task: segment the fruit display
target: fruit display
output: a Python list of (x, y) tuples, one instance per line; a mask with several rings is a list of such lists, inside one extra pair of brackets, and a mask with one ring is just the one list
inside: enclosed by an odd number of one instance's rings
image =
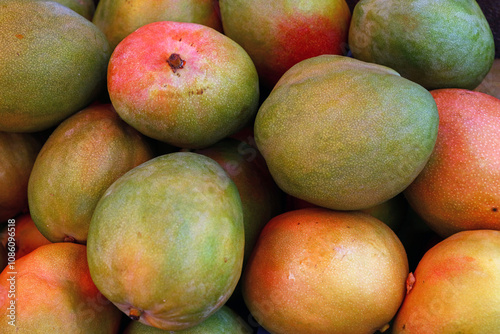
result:
[[(211, 316), (204, 321), (197, 325), (184, 330), (176, 331), (173, 333), (188, 334), (218, 333), (223, 334), (248, 334), (252, 333), (251, 327), (235, 312), (226, 306), (222, 306)], [(145, 325), (139, 322), (130, 322), (127, 326), (122, 334), (159, 334), (166, 333), (166, 331), (155, 327)]]
[(500, 9), (495, 0), (308, 0), (1, 0), (0, 5), (0, 317), (0, 333), (111, 334), (155, 333), (204, 334), (253, 334), (500, 333)]
[(32, 169), (37, 156), (42, 146), (41, 139), (35, 135), (30, 133), (4, 132), (0, 132), (0, 186), (3, 190), (0, 194), (0, 221), (4, 222), (8, 219), (16, 216), (26, 210), (28, 206), (27, 188)]
[[(41, 246), (51, 243), (39, 230), (28, 212), (16, 217), (15, 228), (15, 247), (14, 254), (16, 258), (20, 258)], [(12, 225), (5, 225), (0, 232), (0, 244), (7, 248), (9, 241), (9, 231), (12, 236)]]
[(474, 89), (476, 91), (482, 92), (500, 99), (500, 58), (496, 58), (491, 69), (481, 83), (481, 84)]
[(55, 0), (55, 2), (62, 4), (62, 5), (71, 9), (89, 20), (92, 20), (94, 16), (96, 8), (96, 3), (92, 0)]

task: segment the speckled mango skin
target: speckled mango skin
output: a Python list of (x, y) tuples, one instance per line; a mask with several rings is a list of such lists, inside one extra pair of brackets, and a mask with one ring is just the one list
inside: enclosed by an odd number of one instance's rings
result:
[(272, 334), (372, 334), (386, 326), (396, 313), (403, 300), (405, 292), (405, 281), (409, 271), (405, 249), (395, 234), (388, 226), (372, 216), (359, 212), (342, 212), (319, 208), (307, 208), (286, 212), (273, 218), (263, 229), (242, 277), (243, 296), (250, 311), (257, 321)]
[(439, 89), (430, 91), (436, 102), (440, 117), (438, 134), (435, 147), (426, 166), (412, 184), (403, 192), (416, 213), (425, 220), (430, 227), (443, 238), (462, 230), (475, 229), (491, 229), (500, 230), (500, 165), (498, 153), (500, 149), (500, 100), (484, 93), (460, 89)]
[(0, 82), (0, 131), (19, 132), (32, 132), (45, 130), (56, 125), (66, 118), (87, 106), (106, 90), (106, 70), (111, 52), (106, 38), (102, 32), (87, 19), (59, 3), (47, 1), (6, 0), (0, 3)]
[(464, 0), (456, 1), (446, 0), (442, 1), (424, 0), (363, 0), (358, 2), (352, 13), (348, 39), (349, 47), (354, 57), (361, 60), (380, 64), (393, 68), (406, 78), (418, 83), (428, 89), (449, 88), (458, 88), (473, 89), (478, 86), (491, 68), (495, 55), (495, 49), (493, 35), (487, 20), (476, 1)]
[(285, 73), (258, 111), (255, 122), (255, 140), (275, 181), (286, 193), (316, 205), (339, 210), (357, 210), (372, 207), (390, 199), (405, 189), (423, 168), (431, 153), (437, 136), (438, 114), (435, 102), (429, 92), (421, 86), (401, 77), (393, 69), (347, 57), (332, 55), (324, 55), (302, 61)]
[[(94, 0), (57, 0), (54, 2), (57, 2), (69, 8), (91, 21), (93, 17), (96, 8)], [(40, 0), (43, 1), (47, 1), (45, 0)]]
[(245, 234), (245, 260), (249, 257), (261, 230), (272, 217), (284, 210), (284, 197), (282, 192), (277, 186), (269, 173), (261, 155), (258, 151), (245, 142), (231, 138), (227, 138), (207, 148), (194, 151), (194, 152), (205, 155), (215, 160), (221, 165), (231, 178), (237, 187), (241, 198), (244, 218)]
[(312, 1), (278, 0), (220, 0), (220, 9), (224, 33), (239, 44), (249, 53), (257, 68), (262, 86), (270, 91), (282, 75), (292, 66), (302, 60), (322, 54), (335, 54), (342, 55), (347, 53), (347, 43), (348, 31), (351, 14), (349, 8), (344, 0), (318, 0)]
[[(254, 333), (252, 329), (240, 316), (227, 306), (223, 305), (218, 311), (201, 323), (193, 327), (183, 330), (175, 331), (176, 334), (205, 334), (209, 333), (226, 334), (249, 334)], [(145, 325), (136, 321), (129, 324), (126, 328), (123, 334), (165, 334), (167, 331), (154, 327)]]
[(0, 189), (4, 189), (0, 194), (0, 222), (6, 222), (8, 219), (13, 218), (22, 212), (28, 210), (27, 190), (28, 182), (36, 157), (42, 146), (40, 139), (35, 135), (27, 133), (18, 133), (0, 132)]
[[(5, 334), (42, 333), (94, 333), (99, 334), (118, 333), (122, 316), (121, 312), (108, 300), (100, 293), (91, 279), (87, 263), (86, 250), (85, 245), (70, 243), (53, 243), (41, 246), (15, 261), (15, 274), (10, 270), (4, 270), (0, 275), (0, 314), (3, 320), (0, 324), (0, 331)], [(7, 309), (14, 298), (9, 298), (10, 281), (15, 275), (15, 320), (15, 326), (8, 324), (10, 311)]]
[(111, 104), (98, 104), (89, 107), (69, 117), (56, 128), (44, 144), (35, 161), (28, 183), (28, 199), (31, 216), (41, 233), (52, 242), (71, 241), (84, 244), (86, 242), (89, 225), (96, 205), (102, 195), (113, 182), (132, 168), (154, 157), (147, 141), (139, 132), (120, 119)]
[(176, 152), (157, 157), (135, 168), (116, 181), (106, 192), (98, 203), (90, 225), (87, 243), (89, 267), (92, 278), (101, 292), (127, 315), (134, 315), (144, 324), (167, 330), (180, 330), (194, 326), (209, 317), (225, 303), (235, 288), (241, 274), (244, 251), (244, 231), (241, 201), (236, 186), (219, 164), (212, 159), (200, 154), (189, 152)]
[(92, 22), (98, 26), (105, 34), (113, 50), (118, 43), (131, 33), (142, 26), (153, 22), (162, 21), (191, 22), (206, 25), (222, 33), (222, 26), (219, 14), (217, 1), (211, 0), (162, 0), (158, 1), (142, 0), (100, 0), (96, 9)]
[(490, 70), (479, 86), (473, 90), (476, 91), (482, 92), (493, 96), (500, 100), (500, 58), (496, 58), (491, 69)]
[[(180, 148), (200, 148), (209, 146), (241, 129), (251, 121), (257, 112), (259, 101), (259, 83), (256, 69), (252, 61), (244, 49), (228, 37), (213, 29), (199, 24), (165, 21), (146, 24), (126, 37), (115, 49), (111, 57), (108, 69), (108, 89), (111, 102), (120, 116), (128, 123), (147, 136)], [(179, 64), (173, 67), (169, 60), (172, 55), (179, 57)]]
[(441, 333), (445, 334), (468, 333), (497, 333), (500, 329), (500, 297), (498, 293), (500, 289), (500, 231), (490, 230), (475, 230), (459, 232), (443, 240), (425, 253), (414, 272), (408, 279), (408, 292), (398, 313), (394, 320), (392, 328), (392, 334), (424, 334)]

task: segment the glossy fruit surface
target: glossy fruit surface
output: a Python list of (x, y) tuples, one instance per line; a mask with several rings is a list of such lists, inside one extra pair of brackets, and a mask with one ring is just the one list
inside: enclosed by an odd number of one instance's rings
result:
[(243, 296), (250, 312), (261, 325), (273, 334), (304, 333), (311, 334), (322, 333), (326, 334), (373, 333), (377, 330), (385, 328), (398, 309), (404, 297), (408, 265), (405, 250), (397, 237), (389, 227), (372, 216), (359, 212), (342, 212), (319, 208), (308, 208), (286, 212), (272, 219), (264, 228), (242, 277)]
[(25, 256), (16, 260), (12, 267), (7, 267), (0, 275), (0, 315), (5, 320), (0, 322), (0, 332), (5, 333), (81, 333), (111, 334), (118, 333), (122, 313), (102, 295), (92, 281), (88, 269), (85, 246), (72, 243), (54, 243), (42, 246)]

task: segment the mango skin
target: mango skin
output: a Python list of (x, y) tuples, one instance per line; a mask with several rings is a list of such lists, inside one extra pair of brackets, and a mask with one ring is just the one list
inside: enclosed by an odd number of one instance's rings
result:
[(203, 155), (189, 152), (176, 152), (157, 157), (131, 170), (113, 183), (99, 201), (91, 221), (87, 242), (87, 249), (90, 272), (93, 280), (101, 292), (127, 315), (147, 325), (167, 330), (180, 330), (195, 326), (217, 311), (231, 295), (241, 275), (244, 252), (244, 231), (241, 201), (235, 184), (217, 162)]
[[(183, 330), (175, 331), (176, 334), (205, 334), (209, 333), (226, 334), (249, 334), (253, 333), (252, 329), (239, 315), (226, 305), (223, 305), (220, 309), (207, 319), (201, 323), (193, 327)], [(145, 325), (140, 322), (135, 321), (130, 323), (124, 330), (123, 334), (165, 334), (167, 331), (150, 326)]]
[(53, 127), (66, 118), (87, 106), (105, 91), (107, 65), (111, 52), (108, 41), (103, 33), (91, 22), (67, 7), (55, 2), (47, 1), (5, 0), (0, 5), (0, 80), (0, 131), (17, 132), (33, 132), (40, 131)]
[(30, 175), (37, 156), (42, 146), (41, 140), (33, 134), (27, 133), (18, 133), (0, 132), (0, 189), (3, 189), (0, 193), (0, 223), (3, 223), (28, 209), (27, 188)]
[(202, 154), (217, 161), (228, 174), (237, 187), (241, 198), (243, 211), (245, 231), (245, 261), (249, 257), (256, 242), (260, 232), (270, 219), (284, 210), (284, 196), (282, 192), (275, 183), (270, 174), (260, 152), (244, 141), (232, 138), (226, 138), (207, 148), (193, 151), (196, 153)]
[[(95, 12), (96, 6), (94, 0), (51, 0), (57, 2), (71, 9), (82, 16), (91, 21)], [(46, 0), (41, 0), (44, 1)]]
[(35, 161), (28, 183), (28, 200), (31, 216), (41, 233), (52, 242), (72, 241), (85, 244), (87, 237), (88, 229), (94, 209), (101, 196), (114, 181), (131, 169), (152, 158), (153, 154), (146, 139), (137, 131), (119, 118), (111, 104), (95, 104), (71, 116), (60, 124), (52, 133), (43, 146)]
[(500, 286), (500, 231), (483, 229), (485, 230), (471, 230), (458, 232), (438, 243), (426, 252), (413, 273), (409, 275), (407, 282), (407, 293), (401, 307), (393, 321), (391, 334), (426, 334), (441, 333), (445, 334), (468, 333), (498, 333), (500, 329), (500, 297), (498, 293)]
[(354, 58), (383, 65), (393, 68), (403, 76), (429, 89), (448, 88), (458, 88), (473, 89), (478, 86), (491, 68), (495, 55), (494, 38), (488, 22), (476, 1), (458, 1), (444, 0), (440, 1), (418, 0), (361, 0), (354, 8), (349, 30), (348, 42)]
[[(41, 246), (52, 243), (44, 237), (37, 228), (28, 212), (20, 215), (16, 216), (15, 221), (15, 257), (18, 259)], [(0, 231), (0, 244), (7, 248), (9, 239), (9, 225), (5, 224)]]
[(214, 0), (162, 0), (158, 1), (142, 0), (100, 0), (97, 6), (92, 22), (104, 32), (113, 49), (128, 35), (140, 27), (152, 22), (161, 21), (165, 21), (188, 22), (202, 24), (218, 31), (222, 33), (222, 25), (218, 8), (218, 2)]
[[(208, 147), (222, 139), (237, 132), (252, 121), (258, 108), (260, 94), (257, 71), (252, 61), (243, 48), (226, 36), (209, 27), (194, 23), (162, 21), (151, 23), (141, 27), (123, 39), (114, 50), (109, 63), (108, 72), (108, 89), (111, 102), (121, 118), (147, 136), (177, 147), (192, 149)], [(171, 61), (171, 56), (178, 61)]]
[(318, 207), (288, 211), (271, 219), (262, 231), (242, 278), (243, 295), (246, 305), (256, 321), (272, 334), (372, 334), (383, 330), (396, 313), (404, 297), (408, 265), (405, 249), (396, 235), (386, 224), (367, 214), (359, 212), (340, 212)]
[(500, 100), (500, 60), (498, 58), (494, 60), (492, 68), (490, 70), (479, 86), (478, 86), (473, 90), (488, 94)]
[(429, 91), (437, 103), (440, 120), (437, 140), (433, 151), (425, 167), (411, 185), (404, 190), (404, 194), (413, 210), (421, 217), (432, 230), (443, 238), (464, 230), (489, 229), (500, 230), (499, 208), (500, 204), (500, 166), (498, 155), (500, 148), (500, 126), (498, 122), (500, 115), (500, 100), (487, 94), (461, 89), (450, 88)]
[[(4, 319), (0, 323), (0, 332), (5, 334), (16, 333), (79, 333), (118, 334), (122, 313), (98, 291), (89, 274), (86, 257), (86, 246), (72, 243), (55, 243), (42, 246), (15, 261), (14, 270), (9, 267), (5, 268), (0, 275), (0, 316)], [(15, 327), (7, 322), (11, 320), (8, 308), (15, 297)], [(9, 298), (10, 284), (14, 275), (15, 281), (15, 295)]]
[(220, 9), (224, 33), (243, 47), (249, 54), (256, 66), (262, 86), (266, 91), (271, 89), (279, 79), (291, 66), (305, 59), (323, 54), (336, 54), (341, 55), (347, 53), (347, 39), (351, 12), (344, 0), (321, 0), (309, 1), (283, 0), (220, 0)]
[(399, 194), (413, 181), (424, 167), (432, 152), (437, 137), (438, 113), (436, 104), (431, 94), (421, 86), (402, 77), (395, 71), (387, 67), (337, 55), (323, 55), (307, 59), (295, 65), (286, 72), (260, 107), (255, 120), (255, 141), (267, 164), (270, 172), (279, 187), (288, 194), (317, 205), (338, 210), (362, 210), (379, 204)]

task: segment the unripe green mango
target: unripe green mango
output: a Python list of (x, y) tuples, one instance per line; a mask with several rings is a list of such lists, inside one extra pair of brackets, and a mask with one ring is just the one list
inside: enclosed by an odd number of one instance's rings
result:
[(159, 0), (155, 1), (145, 0), (100, 0), (96, 8), (93, 23), (97, 26), (105, 33), (112, 48), (113, 49), (127, 36), (137, 29), (149, 23), (160, 21), (165, 21), (188, 22), (202, 24), (218, 31), (222, 33), (222, 25), (219, 11), (218, 2), (213, 0)]

